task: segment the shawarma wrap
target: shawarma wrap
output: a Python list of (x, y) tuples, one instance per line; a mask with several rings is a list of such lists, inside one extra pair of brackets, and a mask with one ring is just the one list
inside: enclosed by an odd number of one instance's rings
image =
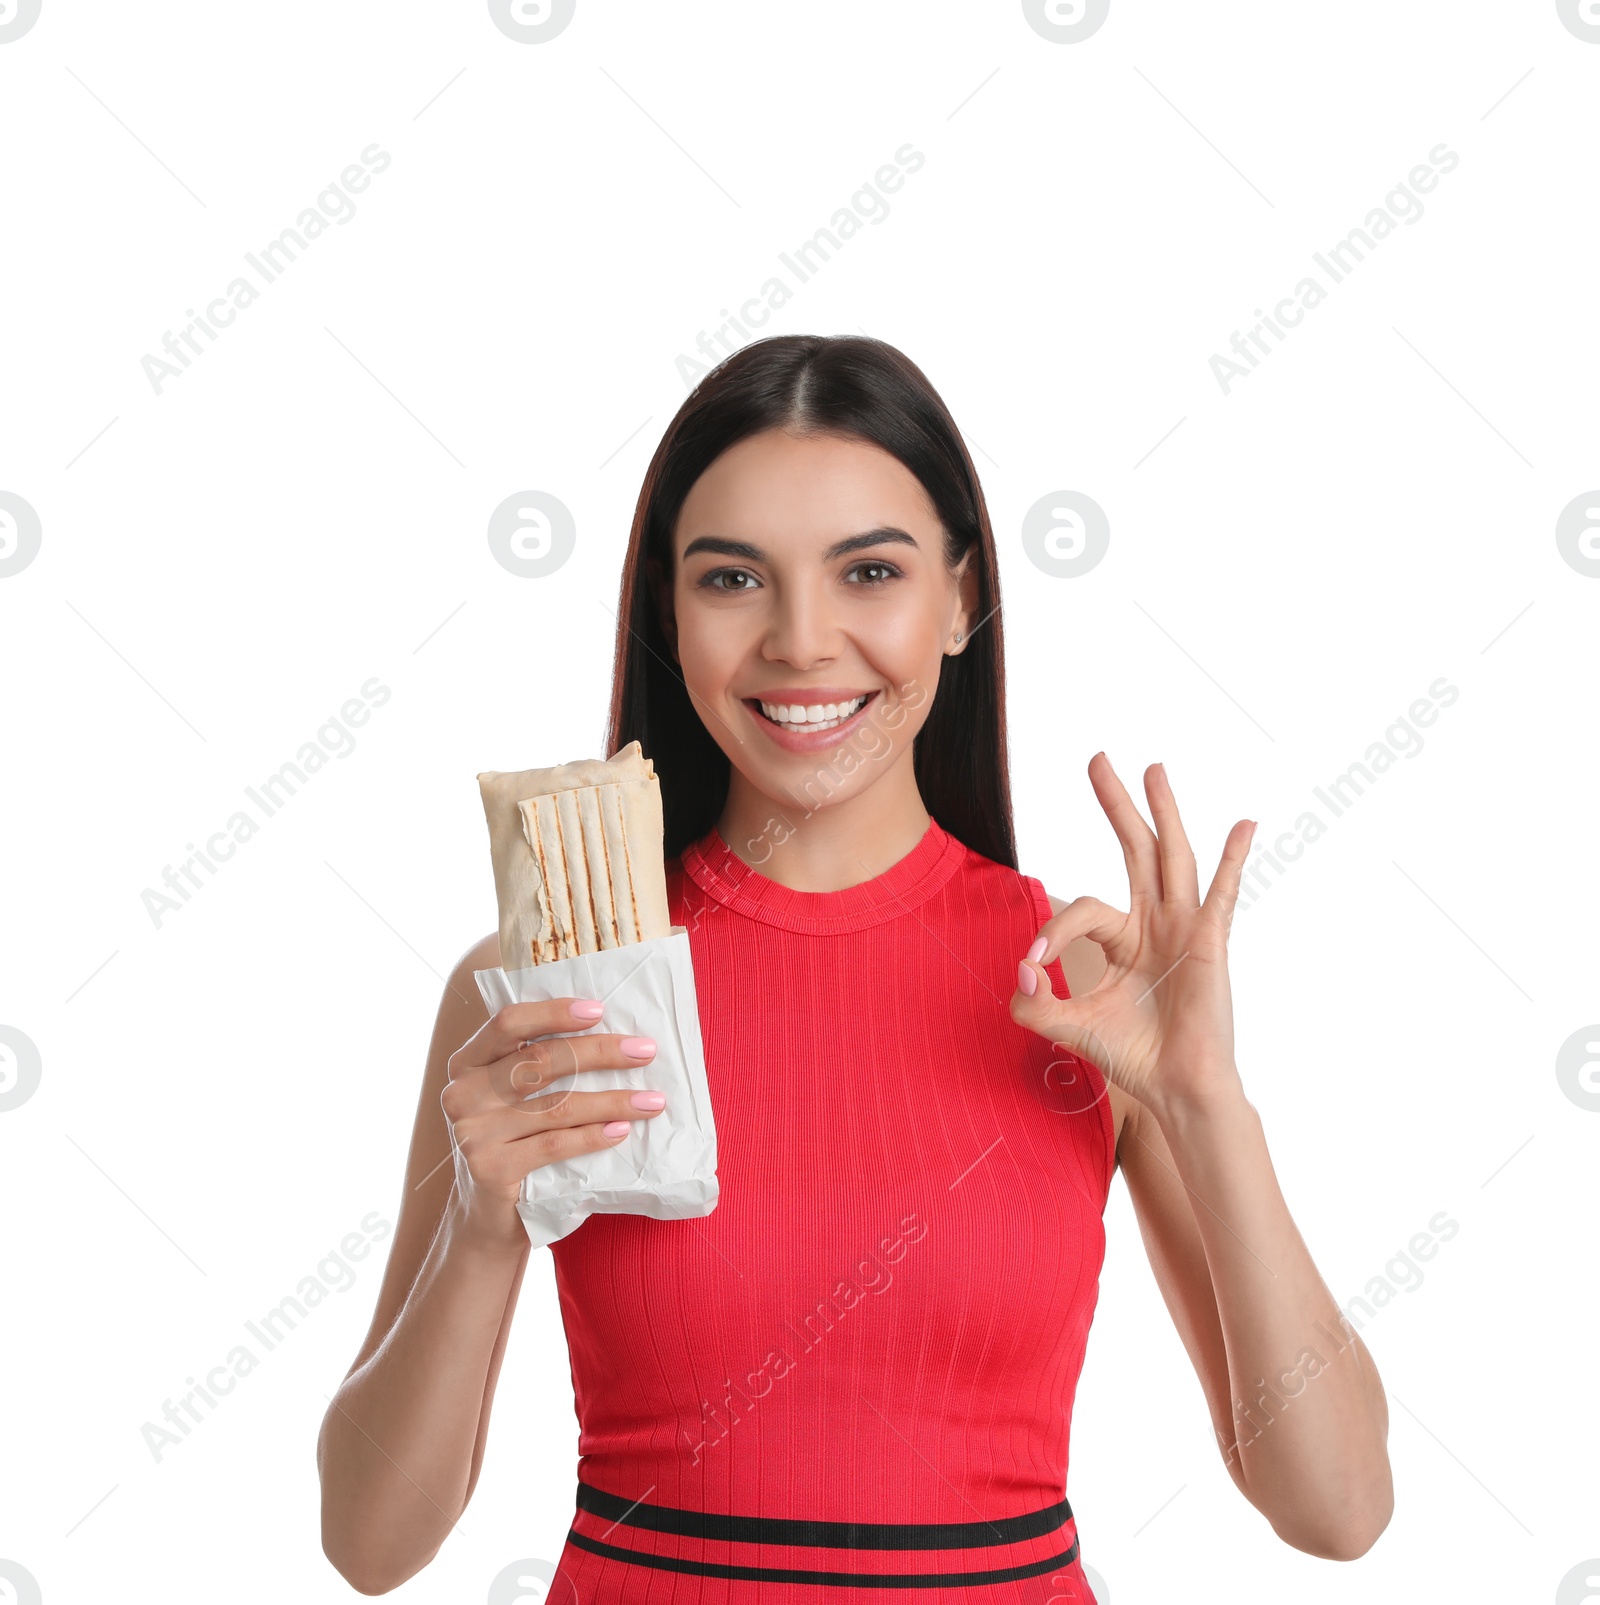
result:
[(502, 967), (507, 971), (670, 935), (663, 857), (663, 819), (658, 776), (635, 740), (607, 760), (583, 759), (543, 769), (478, 774), (489, 831), (499, 913)]

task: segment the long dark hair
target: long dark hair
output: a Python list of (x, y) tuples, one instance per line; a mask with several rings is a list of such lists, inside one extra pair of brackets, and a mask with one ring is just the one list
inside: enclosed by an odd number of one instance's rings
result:
[(642, 483), (621, 580), (612, 697), (605, 751), (609, 754), (638, 739), (660, 778), (668, 859), (712, 829), (726, 801), (730, 764), (696, 711), (663, 633), (651, 588), (652, 569), (672, 586), (672, 537), (683, 503), (696, 481), (717, 457), (741, 440), (771, 428), (848, 435), (872, 442), (902, 462), (926, 490), (946, 534), (946, 561), (953, 567), (970, 548), (978, 582), (977, 620), (965, 651), (944, 658), (932, 707), (913, 744), (914, 773), (924, 805), (939, 825), (981, 855), (1017, 868), (1009, 787), (998, 564), (988, 512), (975, 469), (948, 409), (920, 369), (892, 345), (870, 337), (786, 335), (759, 340), (730, 355), (697, 383), (662, 436)]

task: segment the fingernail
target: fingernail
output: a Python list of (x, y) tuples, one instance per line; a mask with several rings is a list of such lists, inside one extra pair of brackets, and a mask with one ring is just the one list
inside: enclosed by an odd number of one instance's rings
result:
[(1026, 962), (1021, 962), (1019, 966), (1019, 974), (1018, 985), (1025, 995), (1032, 996), (1036, 989), (1036, 977), (1034, 973), (1028, 966)]
[(656, 1051), (656, 1043), (651, 1039), (643, 1037), (624, 1037), (619, 1044), (621, 1051), (628, 1056), (642, 1059), (652, 1057)]
[(608, 1138), (615, 1139), (627, 1135), (631, 1129), (631, 1122), (619, 1120), (606, 1123), (603, 1127), (603, 1135)]
[(571, 1014), (576, 1018), (591, 1021), (600, 1020), (603, 1010), (603, 1005), (596, 1001), (574, 1001), (571, 1006)]
[(664, 1107), (667, 1098), (663, 1093), (652, 1091), (641, 1091), (633, 1095), (630, 1100), (633, 1107), (645, 1110), (658, 1110)]
[(1032, 962), (1038, 962), (1046, 949), (1048, 942), (1046, 938), (1040, 937), (1030, 946), (1025, 957)]

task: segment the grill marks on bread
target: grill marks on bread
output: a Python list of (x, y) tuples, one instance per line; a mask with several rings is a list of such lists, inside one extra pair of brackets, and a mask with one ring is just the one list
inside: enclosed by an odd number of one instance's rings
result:
[(606, 760), (583, 759), (541, 770), (481, 773), (478, 777), (490, 834), (501, 926), (502, 963), (513, 968), (649, 940), (670, 934), (662, 856), (663, 826), (659, 781), (636, 741)]

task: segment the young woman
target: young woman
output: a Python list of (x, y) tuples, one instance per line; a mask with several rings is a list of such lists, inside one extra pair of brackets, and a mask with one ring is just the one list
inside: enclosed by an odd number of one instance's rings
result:
[[(1285, 1542), (1314, 1555), (1349, 1560), (1369, 1550), (1392, 1512), (1385, 1398), (1370, 1357), (1331, 1297), (1290, 1217), (1234, 1060), (1225, 941), (1253, 825), (1234, 825), (1206, 894), (1161, 765), (1143, 775), (1153, 830), (1101, 752), (1087, 771), (1127, 861), (1127, 912), (1085, 895), (1063, 904), (1016, 868), (1008, 787), (998, 563), (982, 491), (952, 419), (920, 370), (881, 341), (789, 336), (759, 341), (724, 361), (686, 400), (649, 465), (623, 574), (608, 753), (637, 738), (662, 779), (671, 914), (689, 933), (718, 1139), (720, 1200), (711, 1216), (687, 1222), (598, 1214), (552, 1246), (581, 1428), (577, 1509), (550, 1596), (591, 1605), (619, 1602), (1089, 1602), (1066, 1486), (1070, 1412), (1097, 1294), (1106, 1194), (1120, 1162), (1157, 1281), (1198, 1376), (1228, 1473)], [(389, 1591), (429, 1562), (470, 1500), (529, 1246), (513, 1205), (531, 1168), (621, 1142), (657, 1112), (646, 1094), (536, 1090), (571, 1071), (648, 1063), (653, 1043), (605, 1033), (603, 999), (517, 1005), (486, 1020), (471, 973), (500, 962), (492, 935), (464, 955), (443, 994), (424, 1079), (396, 1235), (371, 1331), (326, 1417), (319, 1444), (326, 1553), (362, 1593)]]

